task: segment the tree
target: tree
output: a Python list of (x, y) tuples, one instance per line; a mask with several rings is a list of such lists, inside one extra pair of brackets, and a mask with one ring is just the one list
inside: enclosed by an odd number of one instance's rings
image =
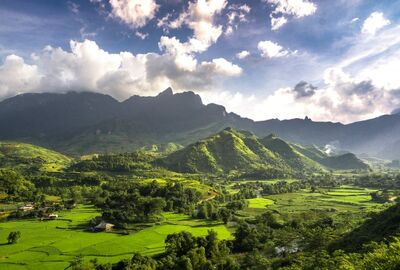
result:
[(14, 232), (10, 232), (7, 239), (8, 243), (9, 244), (13, 244), (17, 243), (21, 236), (21, 235), (20, 231), (12, 231)]

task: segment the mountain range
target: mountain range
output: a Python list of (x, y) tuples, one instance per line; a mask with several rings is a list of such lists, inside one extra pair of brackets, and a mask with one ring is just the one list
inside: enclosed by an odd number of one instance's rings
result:
[(0, 101), (0, 140), (22, 141), (48, 147), (72, 155), (100, 152), (124, 152), (144, 147), (162, 150), (181, 148), (220, 131), (227, 127), (254, 132), (256, 136), (262, 138), (272, 133), (287, 141), (304, 145), (315, 145), (320, 148), (343, 149), (359, 154), (388, 159), (400, 159), (400, 116), (397, 112), (372, 119), (348, 124), (328, 122), (315, 122), (308, 118), (303, 119), (254, 121), (226, 111), (224, 107), (216, 104), (203, 104), (200, 96), (192, 92), (175, 93), (169, 88), (153, 97), (133, 96), (121, 103), (110, 96), (91, 92), (70, 92), (63, 94), (48, 93), (24, 94)]

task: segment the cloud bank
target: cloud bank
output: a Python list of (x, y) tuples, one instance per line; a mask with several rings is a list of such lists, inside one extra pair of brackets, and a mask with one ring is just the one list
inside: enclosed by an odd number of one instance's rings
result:
[(38, 54), (33, 54), (28, 64), (22, 57), (14, 55), (7, 56), (4, 62), (0, 67), (0, 99), (22, 93), (33, 92), (65, 92), (70, 90), (81, 91), (93, 91), (111, 95), (121, 100), (127, 98), (133, 94), (152, 95), (167, 87), (171, 86), (178, 91), (189, 90), (202, 91), (213, 87), (225, 77), (238, 76), (243, 72), (241, 68), (223, 58), (217, 58), (199, 63), (194, 59), (189, 68), (183, 58), (181, 65), (180, 55), (167, 52), (161, 54), (157, 53), (138, 54), (134, 55), (130, 52), (110, 53), (100, 48), (94, 41), (86, 40), (82, 42), (70, 41), (70, 51), (66, 51), (60, 48), (46, 47)]

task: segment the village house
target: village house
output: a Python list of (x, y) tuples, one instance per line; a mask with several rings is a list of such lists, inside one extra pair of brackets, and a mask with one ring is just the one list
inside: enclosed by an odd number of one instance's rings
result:
[(101, 221), (99, 224), (94, 227), (94, 231), (111, 231), (113, 229), (114, 225), (114, 224), (104, 222), (106, 221)]
[(34, 209), (34, 206), (32, 204), (29, 204), (19, 207), (19, 210), (24, 211), (22, 212), (30, 211)]

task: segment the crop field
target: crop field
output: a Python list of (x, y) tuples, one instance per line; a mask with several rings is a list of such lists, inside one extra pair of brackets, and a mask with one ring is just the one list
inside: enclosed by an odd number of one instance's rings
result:
[(264, 180), (243, 180), (235, 181), (232, 183), (226, 186), (227, 191), (231, 194), (235, 194), (239, 192), (239, 189), (233, 187), (238, 184), (259, 183), (268, 184), (272, 185), (282, 181), (284, 181), (288, 183), (292, 183), (298, 181), (297, 179), (266, 179)]
[[(164, 241), (167, 235), (175, 232), (186, 231), (191, 232), (194, 236), (206, 235), (208, 230), (213, 230), (217, 232), (220, 239), (227, 239), (232, 236), (223, 224), (192, 219), (188, 215), (169, 213), (164, 213), (164, 221), (148, 227), (140, 231), (126, 235), (110, 232), (93, 233), (84, 231), (86, 222), (100, 213), (91, 206), (80, 206), (71, 211), (60, 213), (59, 219), (52, 221), (41, 221), (32, 219), (0, 223), (0, 269), (45, 269), (65, 269), (76, 256), (82, 255), (85, 260), (97, 258), (101, 263), (116, 262), (125, 258), (130, 258), (135, 251), (147, 255), (157, 254), (164, 251)], [(17, 244), (11, 245), (6, 244), (8, 232), (17, 230), (21, 232), (21, 239)]]
[(269, 205), (273, 204), (274, 202), (274, 201), (269, 199), (263, 198), (255, 198), (251, 199), (247, 199), (248, 203), (249, 201), (249, 206), (247, 207), (252, 208), (263, 209)]
[(282, 214), (300, 214), (308, 212), (311, 210), (329, 212), (335, 216), (340, 215), (352, 214), (357, 215), (368, 212), (373, 212), (380, 211), (388, 207), (391, 203), (384, 204), (371, 201), (370, 193), (378, 190), (349, 186), (342, 186), (338, 188), (326, 189), (321, 189), (311, 193), (311, 190), (302, 190), (297, 192), (272, 195), (265, 196), (261, 198), (248, 199), (249, 205), (247, 208), (238, 212), (240, 217), (253, 217), (260, 214), (268, 209), (277, 211)]
[(307, 211), (311, 209), (322, 209), (336, 211), (347, 212), (345, 211), (357, 212), (361, 210), (372, 211), (376, 211), (381, 210), (387, 206), (387, 205), (371, 201), (370, 193), (377, 190), (345, 186), (329, 189), (322, 189), (312, 193), (311, 190), (303, 190), (299, 192), (285, 194), (271, 195), (264, 197), (274, 201), (274, 204), (270, 206), (270, 208), (287, 212), (296, 212)]

